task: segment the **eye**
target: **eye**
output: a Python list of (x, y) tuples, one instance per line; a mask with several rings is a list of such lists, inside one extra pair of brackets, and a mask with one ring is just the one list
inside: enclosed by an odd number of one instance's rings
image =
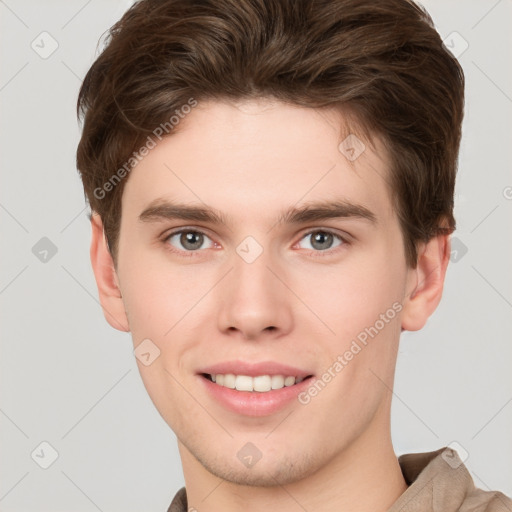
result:
[(187, 229), (173, 232), (166, 237), (164, 241), (168, 243), (178, 250), (182, 251), (193, 252), (202, 249), (206, 249), (214, 247), (214, 243), (208, 236), (201, 232), (196, 230)]
[(303, 248), (318, 251), (324, 251), (341, 245), (346, 242), (342, 238), (342, 237), (336, 234), (323, 230), (316, 230), (308, 233), (302, 238), (299, 244), (303, 241), (310, 239)]

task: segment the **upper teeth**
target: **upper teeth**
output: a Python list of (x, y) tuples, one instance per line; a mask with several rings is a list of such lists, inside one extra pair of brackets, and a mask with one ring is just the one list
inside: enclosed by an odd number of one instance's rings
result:
[(219, 385), (241, 391), (251, 391), (264, 392), (272, 390), (280, 389), (286, 386), (291, 386), (302, 381), (302, 378), (292, 376), (274, 375), (273, 376), (265, 375), (253, 377), (244, 375), (224, 374), (217, 374), (215, 375), (211, 375), (212, 381)]

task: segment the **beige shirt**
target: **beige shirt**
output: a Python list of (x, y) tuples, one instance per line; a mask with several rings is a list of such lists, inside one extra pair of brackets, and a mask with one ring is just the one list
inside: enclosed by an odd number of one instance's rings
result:
[[(433, 452), (408, 454), (400, 456), (398, 460), (408, 488), (391, 507), (387, 512), (512, 512), (512, 500), (499, 491), (486, 491), (476, 488), (468, 471), (460, 459), (456, 451), (449, 448), (442, 448)], [(187, 498), (184, 486), (176, 494), (167, 512), (187, 512)]]

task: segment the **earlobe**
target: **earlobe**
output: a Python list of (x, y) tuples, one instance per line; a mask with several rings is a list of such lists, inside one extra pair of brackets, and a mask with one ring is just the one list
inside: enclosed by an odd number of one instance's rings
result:
[(442, 295), (445, 277), (450, 254), (450, 242), (449, 235), (438, 235), (426, 243), (421, 244), (418, 248), (418, 260), (416, 268), (410, 268), (403, 304), (402, 319), (402, 330), (416, 331), (424, 327), (428, 319), (436, 309), (441, 299)]
[(104, 235), (103, 224), (100, 217), (97, 213), (93, 213), (91, 219), (92, 234), (90, 252), (91, 261), (98, 289), (100, 302), (106, 319), (111, 326), (121, 331), (129, 332), (129, 325), (119, 285), (119, 281), (117, 275), (112, 257), (108, 248), (106, 239)]

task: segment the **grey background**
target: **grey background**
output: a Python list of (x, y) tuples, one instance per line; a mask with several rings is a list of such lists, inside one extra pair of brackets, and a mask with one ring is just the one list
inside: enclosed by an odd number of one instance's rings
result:
[[(146, 394), (136, 366), (129, 334), (118, 333), (107, 324), (100, 309), (88, 254), (90, 234), (83, 194), (74, 161), (79, 132), (75, 116), (76, 98), (81, 79), (94, 60), (98, 39), (132, 3), (127, 0), (52, 0), (0, 0), (0, 44), (1, 171), (0, 212), (2, 251), (0, 274), (1, 333), (0, 458), (0, 511), (115, 511), (166, 510), (176, 490), (184, 484), (174, 434), (162, 420)], [(397, 453), (432, 450), (454, 442), (468, 456), (466, 463), (478, 487), (498, 489), (512, 496), (512, 354), (511, 331), (512, 285), (511, 260), (512, 190), (511, 162), (512, 76), (510, 64), (512, 0), (486, 1), (424, 1), (440, 33), (458, 51), (469, 45), (459, 58), (467, 77), (467, 104), (456, 197), (457, 239), (441, 305), (422, 332), (404, 334), (401, 342), (393, 407), (393, 439)], [(39, 53), (51, 50), (52, 39), (39, 35), (46, 30), (59, 45), (54, 53), (43, 59)], [(39, 444), (46, 440), (59, 454), (47, 470), (39, 466), (50, 461), (51, 449)]]

